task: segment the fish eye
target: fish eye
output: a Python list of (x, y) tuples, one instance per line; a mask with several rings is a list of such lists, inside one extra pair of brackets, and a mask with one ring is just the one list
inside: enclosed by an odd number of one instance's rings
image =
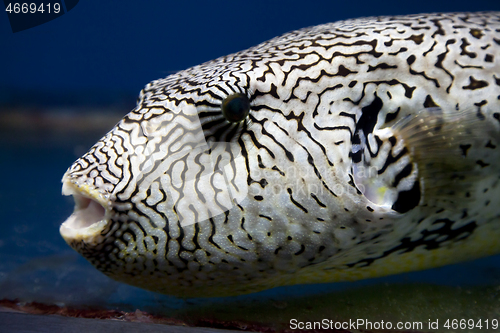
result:
[(229, 122), (236, 123), (241, 121), (245, 119), (249, 113), (250, 107), (250, 102), (247, 96), (241, 93), (237, 93), (229, 96), (223, 100), (222, 105), (222, 112), (224, 116)]

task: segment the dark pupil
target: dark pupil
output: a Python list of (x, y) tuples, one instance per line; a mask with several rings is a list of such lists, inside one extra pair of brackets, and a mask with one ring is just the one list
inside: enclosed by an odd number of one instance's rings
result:
[(246, 95), (238, 93), (233, 95), (228, 96), (222, 103), (222, 111), (224, 116), (228, 121), (233, 122), (238, 122), (246, 118), (249, 112), (250, 108), (250, 103)]

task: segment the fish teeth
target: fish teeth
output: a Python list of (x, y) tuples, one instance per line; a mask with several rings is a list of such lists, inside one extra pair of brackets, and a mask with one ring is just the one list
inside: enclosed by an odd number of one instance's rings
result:
[(103, 237), (99, 234), (108, 225), (111, 205), (109, 199), (102, 192), (87, 185), (79, 185), (74, 183), (66, 177), (63, 180), (62, 194), (66, 196), (73, 196), (75, 204), (74, 211), (60, 226), (60, 233), (67, 243), (71, 245), (75, 241), (82, 240), (93, 243), (96, 237)]

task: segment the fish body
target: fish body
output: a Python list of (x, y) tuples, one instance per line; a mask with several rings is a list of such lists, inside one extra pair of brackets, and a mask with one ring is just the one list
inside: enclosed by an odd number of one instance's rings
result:
[(105, 274), (117, 280), (157, 292), (181, 296), (221, 296), (248, 293), (283, 285), (353, 280), (433, 267), (500, 252), (500, 155), (500, 12), (482, 12), (380, 17), (349, 20), (293, 31), (244, 51), (216, 59), (149, 83), (141, 92), (137, 106), (68, 169), (63, 178), (63, 194), (75, 197), (75, 210), (59, 230), (67, 243)]

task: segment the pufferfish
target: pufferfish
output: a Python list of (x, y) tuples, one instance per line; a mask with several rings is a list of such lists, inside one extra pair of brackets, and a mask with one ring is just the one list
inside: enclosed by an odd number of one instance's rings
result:
[(147, 84), (141, 92), (136, 107), (65, 172), (62, 193), (74, 196), (75, 210), (59, 229), (66, 242), (107, 276), (122, 282), (161, 293), (186, 297), (238, 295), (286, 285), (355, 280), (429, 268), (500, 252), (500, 19), (500, 12), (478, 12), (376, 17), (347, 20), (293, 31), (248, 49), (201, 64)]

